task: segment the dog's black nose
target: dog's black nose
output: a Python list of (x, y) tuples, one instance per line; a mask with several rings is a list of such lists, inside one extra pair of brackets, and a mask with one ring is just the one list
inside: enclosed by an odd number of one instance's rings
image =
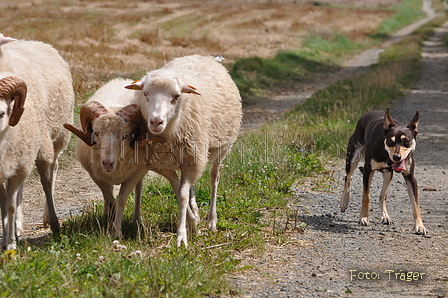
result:
[(396, 161), (400, 161), (401, 159), (401, 155), (393, 155), (393, 160)]

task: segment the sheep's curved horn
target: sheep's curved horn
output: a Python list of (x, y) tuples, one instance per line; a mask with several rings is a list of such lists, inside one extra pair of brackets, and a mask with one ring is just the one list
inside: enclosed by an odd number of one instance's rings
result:
[(63, 124), (64, 128), (65, 128), (73, 133), (77, 136), (89, 146), (91, 146), (93, 145), (90, 137), (88, 136), (82, 131), (73, 125), (69, 124)]
[(13, 76), (9, 76), (4, 78), (0, 80), (0, 97), (5, 98), (13, 98), (14, 102), (14, 107), (13, 105), (12, 111), (9, 118), (9, 125), (14, 127), (18, 123), (24, 110), (24, 106), (26, 98), (27, 92), (27, 86), (25, 82), (21, 79)]
[(138, 132), (136, 137), (130, 144), (132, 149), (136, 149), (135, 145), (136, 141), (138, 145), (137, 147), (140, 148), (153, 143), (161, 143), (166, 142), (165, 138), (153, 136), (146, 138), (148, 134), (147, 123), (142, 114), (139, 106), (135, 104), (130, 104), (132, 105), (128, 105), (116, 112), (117, 115), (123, 118), (126, 122), (135, 123), (138, 128)]
[(92, 101), (87, 103), (81, 108), (80, 113), (80, 120), (82, 129), (85, 134), (89, 136), (92, 132), (91, 126), (91, 122), (95, 119), (102, 115), (107, 113), (108, 112), (106, 108), (100, 103), (96, 101)]
[(142, 114), (139, 106), (135, 104), (130, 104), (117, 111), (116, 114), (122, 118), (127, 122), (134, 123), (137, 125), (138, 131), (137, 135), (133, 142), (132, 141), (131, 146), (134, 150), (135, 144), (134, 146), (134, 141), (138, 142), (142, 141), (147, 132), (147, 123)]

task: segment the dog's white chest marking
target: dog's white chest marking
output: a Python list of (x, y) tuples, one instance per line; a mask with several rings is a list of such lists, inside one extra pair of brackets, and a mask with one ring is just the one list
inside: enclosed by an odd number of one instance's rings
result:
[(374, 170), (379, 170), (390, 167), (386, 162), (378, 162), (372, 159), (370, 162), (371, 169)]

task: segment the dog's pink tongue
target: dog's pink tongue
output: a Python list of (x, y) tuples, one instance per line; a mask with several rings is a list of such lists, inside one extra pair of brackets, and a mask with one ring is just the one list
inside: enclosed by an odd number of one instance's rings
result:
[(400, 162), (394, 162), (393, 167), (392, 165), (393, 170), (398, 171), (402, 171), (406, 170), (406, 159)]

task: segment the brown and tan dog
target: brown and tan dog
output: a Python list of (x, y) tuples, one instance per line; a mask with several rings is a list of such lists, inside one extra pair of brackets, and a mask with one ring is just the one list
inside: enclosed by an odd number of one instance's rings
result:
[(341, 212), (344, 212), (348, 208), (351, 177), (357, 166), (359, 161), (364, 158), (364, 167), (359, 167), (363, 175), (363, 190), (362, 205), (359, 222), (362, 225), (367, 225), (369, 221), (370, 197), (370, 187), (372, 178), (375, 170), (381, 172), (383, 176), (383, 184), (379, 199), (381, 212), (381, 219), (383, 224), (391, 224), (392, 222), (386, 209), (386, 192), (393, 176), (394, 171), (402, 174), (406, 182), (408, 192), (412, 205), (415, 224), (414, 230), (416, 234), (421, 234), (426, 235), (427, 231), (423, 224), (418, 199), (417, 181), (414, 177), (414, 161), (413, 152), (416, 146), (416, 138), (418, 131), (419, 112), (417, 111), (415, 115), (406, 127), (390, 117), (389, 108), (385, 113), (381, 111), (372, 111), (365, 114), (359, 119), (355, 130), (348, 144), (346, 158), (346, 173), (344, 191), (340, 203)]

